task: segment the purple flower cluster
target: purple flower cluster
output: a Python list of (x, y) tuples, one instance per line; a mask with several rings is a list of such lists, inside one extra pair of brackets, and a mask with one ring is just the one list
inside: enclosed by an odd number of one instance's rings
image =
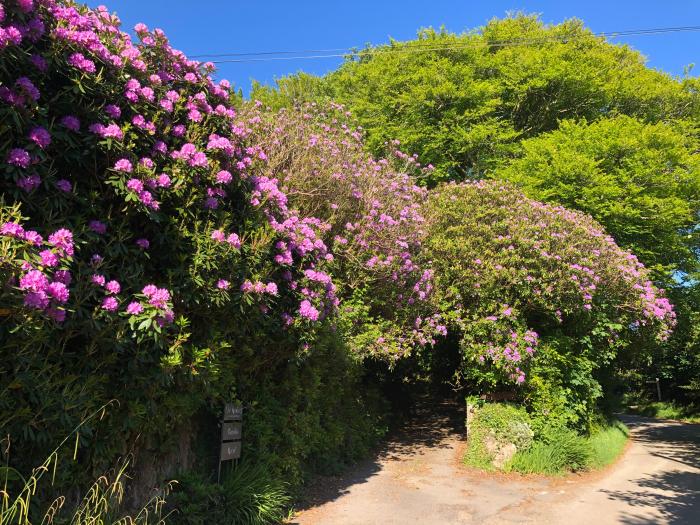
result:
[(232, 247), (236, 249), (241, 249), (241, 242), (239, 236), (235, 233), (231, 233), (227, 235), (221, 230), (214, 230), (211, 234), (211, 239), (217, 242), (222, 243), (228, 243)]
[[(581, 213), (531, 200), (504, 183), (482, 181), (445, 186), (433, 193), (430, 202), (433, 244), (441, 246), (453, 241), (448, 257), (463, 261), (459, 267), (441, 268), (455, 279), (453, 285), (460, 293), (444, 308), (462, 320), (481, 318), (484, 322), (481, 339), (472, 342), (472, 347), (480, 359), (496, 363), (518, 383), (524, 378), (521, 361), (530, 355), (536, 346), (524, 323), (533, 317), (546, 318), (557, 324), (576, 323), (576, 330), (596, 333), (602, 344), (611, 345), (624, 336), (622, 327), (648, 327), (651, 334), (664, 340), (675, 323), (675, 315), (671, 304), (649, 280), (649, 273), (633, 254), (621, 249), (592, 218)], [(617, 319), (614, 327), (608, 319)]]
[(264, 283), (260, 281), (252, 282), (248, 280), (243, 282), (240, 288), (242, 292), (246, 293), (265, 294), (271, 295), (275, 296), (278, 295), (278, 287), (276, 283), (272, 282)]
[[(336, 307), (335, 287), (328, 278), (309, 278), (304, 272), (334, 259), (321, 236), (329, 227), (320, 220), (300, 217), (289, 205), (276, 177), (261, 173), (257, 168), (268, 160), (262, 145), (248, 144), (254, 126), (263, 122), (259, 115), (241, 118), (231, 105), (233, 91), (228, 81), (214, 82), (210, 76), (214, 67), (189, 60), (183, 53), (172, 48), (162, 31), (139, 24), (135, 29), (139, 42), (120, 30), (120, 20), (103, 7), (92, 9), (55, 0), (23, 2), (4, 11), (0, 25), (0, 52), (5, 46), (28, 46), (42, 35), (64, 54), (62, 61), (27, 48), (31, 71), (0, 87), (0, 100), (16, 108), (32, 109), (30, 124), (19, 141), (5, 152), (6, 163), (19, 169), (37, 171), (18, 175), (17, 185), (32, 196), (42, 188), (60, 192), (66, 198), (90, 185), (54, 177), (42, 152), (67, 132), (81, 133), (81, 120), (91, 123), (86, 132), (117, 143), (96, 143), (96, 148), (107, 153), (114, 170), (108, 176), (120, 178), (129, 195), (125, 197), (129, 212), (142, 212), (143, 208), (133, 208), (135, 201), (154, 213), (161, 211), (161, 203), (169, 199), (173, 188), (199, 192), (203, 208), (226, 216), (230, 200), (241, 198), (259, 210), (275, 231), (282, 251), (275, 260), (281, 268), (300, 274), (301, 278), (266, 283), (263, 294), (270, 298), (286, 292), (313, 304), (323, 317)], [(54, 72), (50, 68), (63, 68), (61, 73), (82, 83), (89, 82), (99, 70), (104, 82), (116, 83), (115, 96), (103, 101), (96, 112), (79, 106), (80, 115), (57, 115), (54, 122), (41, 115), (56, 114), (50, 105), (58, 95), (45, 80)], [(117, 296), (122, 287), (115, 281), (98, 281), (108, 294), (97, 307), (112, 313), (120, 308)], [(107, 235), (120, 235), (118, 223), (108, 232), (105, 219), (88, 221), (86, 229), (111, 240)], [(214, 239), (240, 251), (242, 242), (237, 233), (212, 233)], [(61, 250), (73, 252), (72, 243), (40, 255), (45, 267), (55, 267)], [(143, 237), (134, 243), (144, 251), (150, 244)], [(102, 259), (90, 262), (93, 267), (113, 264)], [(227, 275), (219, 282), (234, 282)], [(148, 301), (143, 305), (161, 310)], [(163, 319), (173, 316), (160, 312)], [(135, 146), (123, 149), (127, 143)]]
[(74, 253), (72, 233), (64, 228), (51, 234), (45, 242), (39, 233), (33, 230), (26, 230), (17, 222), (5, 222), (0, 227), (0, 236), (12, 238), (24, 245), (30, 260), (35, 263), (24, 261), (21, 265), (22, 272), (18, 288), (24, 295), (23, 304), (30, 308), (40, 310), (57, 322), (65, 321), (66, 311), (61, 307), (68, 301), (70, 294), (68, 287), (72, 279), (71, 273), (64, 269), (55, 269), (62, 264), (68, 264), (68, 260)]
[[(258, 108), (248, 108), (244, 113), (271, 166), (286, 165), (283, 173), (269, 171), (265, 176), (253, 175), (254, 190), (251, 201), (254, 206), (273, 204), (280, 208), (297, 207), (303, 211), (311, 209), (318, 219), (291, 216), (286, 221), (271, 224), (290, 240), (277, 243), (275, 261), (282, 266), (292, 264), (296, 257), (314, 252), (328, 264), (336, 260), (355, 278), (371, 284), (372, 290), (367, 300), (373, 304), (373, 312), (391, 323), (393, 333), (384, 335), (384, 341), (375, 348), (362, 348), (357, 351), (393, 357), (411, 352), (415, 345), (429, 344), (444, 332), (445, 324), (422, 322), (415, 328), (415, 318), (430, 319), (434, 312), (428, 301), (433, 291), (433, 273), (417, 261), (425, 230), (421, 207), (427, 196), (426, 190), (418, 187), (409, 173), (415, 173), (425, 169), (413, 158), (403, 166), (384, 160), (376, 160), (365, 153), (361, 132), (347, 125), (345, 108), (336, 104), (321, 108), (311, 104), (304, 107), (305, 113), (286, 110), (272, 116), (261, 114)], [(303, 294), (313, 301), (324, 300), (319, 311), (333, 310), (339, 304), (339, 297), (353, 292), (308, 279), (308, 270), (298, 285)], [(311, 284), (327, 286), (324, 296), (303, 293)], [(293, 157), (299, 163), (289, 165), (289, 148), (309, 153)]]

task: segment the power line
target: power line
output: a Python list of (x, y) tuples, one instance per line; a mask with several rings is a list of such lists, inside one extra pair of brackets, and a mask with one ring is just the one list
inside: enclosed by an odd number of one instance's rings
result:
[[(507, 40), (486, 42), (469, 42), (436, 46), (432, 44), (425, 45), (415, 44), (409, 47), (393, 49), (393, 53), (417, 53), (433, 51), (466, 49), (479, 46), (492, 48), (522, 46), (552, 42), (566, 42), (589, 37), (606, 38), (617, 38), (627, 36), (642, 36), (660, 34), (700, 31), (700, 26), (682, 26), (678, 27), (669, 27), (613, 31), (574, 35), (561, 35), (536, 39)], [(386, 45), (372, 49), (344, 48), (298, 50), (286, 50), (242, 53), (244, 52), (191, 55), (191, 58), (203, 59), (210, 58), (223, 58), (220, 60), (209, 60), (214, 63), (241, 63), (314, 59), (343, 58), (349, 55), (371, 55), (386, 52)], [(233, 57), (228, 59), (224, 57)]]

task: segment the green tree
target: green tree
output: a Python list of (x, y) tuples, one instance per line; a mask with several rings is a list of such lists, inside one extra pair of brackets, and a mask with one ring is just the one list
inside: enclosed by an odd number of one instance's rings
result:
[(280, 80), (277, 90), (256, 89), (253, 95), (278, 106), (327, 96), (348, 106), (368, 133), (368, 146), (376, 155), (383, 150), (385, 142), (398, 138), (406, 151), (419, 154), (421, 161), (437, 167), (429, 182), (487, 176), (499, 162), (517, 153), (519, 140), (557, 129), (562, 119), (585, 119), (592, 121), (618, 113), (630, 115), (649, 122), (698, 116), (698, 97), (692, 81), (680, 82), (664, 73), (648, 68), (642, 55), (627, 46), (613, 45), (584, 27), (581, 21), (573, 19), (557, 25), (545, 25), (536, 16), (518, 15), (504, 19), (493, 19), (479, 30), (459, 35), (430, 29), (421, 31), (416, 40), (367, 48), (350, 56), (341, 67), (321, 80), (302, 74)]
[(686, 125), (646, 124), (632, 117), (619, 116), (591, 123), (567, 121), (562, 122), (559, 129), (522, 142), (522, 154), (519, 158), (505, 165), (494, 173), (495, 178), (510, 180), (522, 187), (529, 196), (586, 212), (602, 223), (619, 244), (631, 250), (649, 267), (654, 270), (657, 278), (669, 281), (675, 272), (691, 273), (696, 269), (700, 238), (695, 228), (700, 207), (700, 158), (696, 153), (699, 144)]

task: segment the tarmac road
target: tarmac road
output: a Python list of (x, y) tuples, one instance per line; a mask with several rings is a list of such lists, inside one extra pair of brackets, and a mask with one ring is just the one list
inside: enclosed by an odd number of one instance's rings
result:
[(556, 479), (480, 473), (465, 469), (460, 463), (464, 442), (461, 413), (452, 405), (446, 404), (425, 409), (400, 432), (390, 438), (379, 453), (342, 476), (321, 478), (309, 488), (308, 502), (291, 523), (301, 525), (373, 525), (413, 524), (432, 525), (463, 524), (584, 524), (603, 525), (700, 524), (700, 426), (633, 416), (621, 416), (632, 432), (632, 441), (621, 459), (606, 471)]

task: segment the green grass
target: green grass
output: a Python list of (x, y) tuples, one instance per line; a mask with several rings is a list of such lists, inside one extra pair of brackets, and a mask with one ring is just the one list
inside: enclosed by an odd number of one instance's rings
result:
[(544, 474), (557, 475), (579, 471), (604, 468), (614, 462), (623, 451), (629, 435), (627, 427), (618, 420), (605, 425), (589, 437), (578, 436), (571, 431), (559, 431), (553, 432), (547, 441), (536, 441), (529, 449), (517, 453), (506, 467), (507, 470), (528, 474)]
[(628, 407), (628, 411), (632, 413), (654, 418), (679, 420), (692, 423), (700, 423), (700, 406), (694, 405), (680, 405), (673, 402), (642, 402), (635, 405)]
[(550, 439), (543, 441), (536, 441), (528, 449), (518, 452), (506, 466), (506, 470), (527, 474), (550, 474), (554, 475), (584, 470), (588, 469), (593, 461), (594, 452), (590, 439), (578, 435), (571, 430), (561, 429), (551, 434)]
[[(583, 436), (562, 424), (548, 422), (541, 426), (535, 426), (535, 433), (529, 430), (533, 424), (527, 413), (520, 407), (503, 403), (491, 403), (479, 408), (470, 424), (469, 437), (463, 461), (467, 466), (489, 471), (495, 470), (492, 455), (488, 453), (485, 444), (486, 439), (496, 439), (500, 444), (515, 443), (518, 450), (511, 460), (503, 466), (503, 470), (525, 474), (561, 475), (572, 472), (600, 469), (612, 464), (624, 450), (629, 434), (627, 427), (618, 420), (607, 420), (601, 416), (594, 425), (595, 430), (588, 436)], [(523, 424), (529, 433), (522, 430)]]
[(184, 473), (179, 477), (177, 489), (169, 499), (169, 505), (175, 511), (167, 522), (171, 525), (199, 525), (222, 524), (251, 525), (267, 525), (280, 523), (288, 517), (291, 509), (292, 499), (288, 492), (288, 484), (277, 477), (263, 464), (248, 463), (244, 461), (234, 467), (229, 465), (222, 477), (222, 484), (216, 484), (205, 476), (194, 472)]
[(593, 452), (590, 465), (594, 469), (598, 469), (603, 468), (613, 463), (619, 456), (622, 452), (627, 442), (629, 436), (629, 432), (626, 426), (620, 421), (616, 421), (608, 426), (604, 427), (589, 438), (589, 441)]

